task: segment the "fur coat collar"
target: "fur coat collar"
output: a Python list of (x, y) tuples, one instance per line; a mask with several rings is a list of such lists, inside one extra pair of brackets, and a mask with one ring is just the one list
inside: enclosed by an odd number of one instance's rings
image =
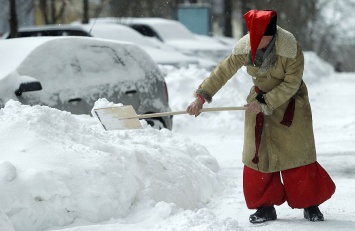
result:
[[(297, 53), (297, 41), (294, 35), (278, 26), (277, 25), (277, 29), (275, 45), (275, 54), (279, 56), (282, 56), (288, 58), (295, 58)], [(250, 39), (249, 34), (246, 34), (246, 35), (242, 37), (236, 45), (233, 50), (233, 54), (236, 55), (242, 55), (249, 54), (251, 49), (250, 44)]]

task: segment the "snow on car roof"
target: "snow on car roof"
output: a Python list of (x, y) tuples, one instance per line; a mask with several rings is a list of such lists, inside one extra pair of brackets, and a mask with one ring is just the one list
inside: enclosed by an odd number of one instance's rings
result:
[(173, 49), (169, 50), (160, 49), (158, 45), (155, 44), (149, 40), (144, 36), (135, 30), (125, 25), (117, 24), (86, 24), (81, 26), (94, 37), (101, 38), (109, 39), (121, 41), (129, 41), (134, 43), (142, 47), (158, 64), (169, 65), (177, 65), (198, 64), (198, 59), (194, 57), (188, 56), (183, 55), (182, 53), (178, 52)]
[(113, 18), (107, 17), (109, 18), (98, 18), (96, 22), (103, 23), (118, 23), (127, 25), (138, 24), (150, 25), (156, 30), (157, 30), (159, 34), (164, 40), (168, 40), (173, 39), (173, 40), (180, 39), (184, 39), (195, 40), (193, 33), (187, 29), (184, 25), (179, 22), (175, 20), (171, 20), (162, 18), (135, 18), (131, 17), (123, 18)]
[(131, 28), (123, 25), (117, 24), (95, 24), (97, 25), (90, 24), (89, 24), (82, 25), (83, 30), (84, 29), (95, 37), (116, 40), (126, 41), (130, 41), (136, 44), (146, 46), (156, 46), (148, 40), (142, 35), (138, 32)]

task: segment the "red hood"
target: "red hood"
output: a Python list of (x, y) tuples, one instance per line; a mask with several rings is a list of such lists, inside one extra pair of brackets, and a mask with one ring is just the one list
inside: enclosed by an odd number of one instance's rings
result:
[(254, 61), (257, 48), (267, 28), (271, 18), (276, 15), (276, 12), (271, 10), (251, 10), (244, 14), (244, 18), (249, 31), (250, 41), (251, 50), (252, 54), (252, 61)]

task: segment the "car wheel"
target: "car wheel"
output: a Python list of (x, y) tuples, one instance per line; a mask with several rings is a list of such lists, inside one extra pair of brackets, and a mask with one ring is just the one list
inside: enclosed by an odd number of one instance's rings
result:
[(164, 126), (163, 122), (158, 119), (149, 119), (147, 120), (146, 120), (149, 125), (153, 128), (161, 130), (159, 129), (161, 129), (166, 127)]

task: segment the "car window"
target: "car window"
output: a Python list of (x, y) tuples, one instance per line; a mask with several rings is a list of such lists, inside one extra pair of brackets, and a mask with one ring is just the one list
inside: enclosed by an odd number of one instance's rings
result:
[(88, 33), (84, 31), (76, 30), (64, 30), (66, 31), (62, 31), (61, 35), (64, 36), (86, 36), (90, 37), (92, 36)]
[(131, 25), (131, 27), (140, 33), (145, 36), (152, 37), (156, 37), (158, 36), (149, 26), (141, 25)]
[(67, 29), (63, 30), (43, 30), (25, 31), (19, 31), (18, 33), (18, 37), (27, 37), (46, 36), (91, 36), (90, 34), (84, 31), (78, 30)]
[(27, 31), (20, 31), (17, 33), (17, 37), (32, 37), (41, 36), (39, 31), (29, 31), (31, 32)]

